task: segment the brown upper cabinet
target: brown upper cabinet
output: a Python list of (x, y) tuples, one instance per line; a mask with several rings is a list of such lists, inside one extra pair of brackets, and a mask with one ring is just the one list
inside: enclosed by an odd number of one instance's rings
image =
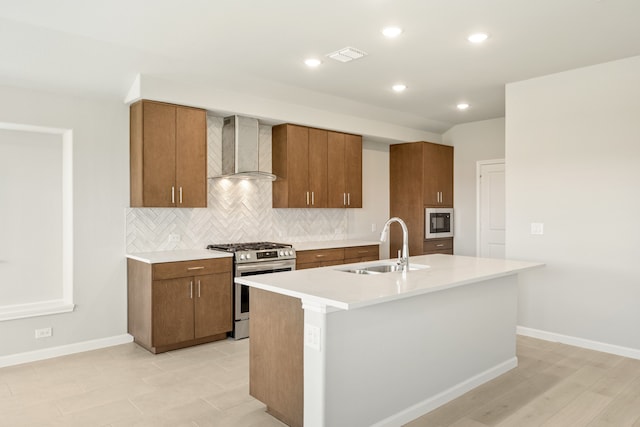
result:
[(273, 207), (299, 208), (326, 207), (327, 153), (327, 132), (295, 125), (286, 124), (273, 127), (272, 132), (272, 171), (278, 178), (273, 184)]
[(207, 207), (207, 175), (206, 110), (146, 100), (142, 100), (130, 105), (130, 203), (132, 207)]
[[(409, 251), (411, 255), (419, 255), (424, 253), (425, 227), (425, 207), (453, 207), (453, 147), (425, 142), (415, 142), (403, 144), (390, 145), (390, 216), (396, 216), (402, 218), (407, 225), (409, 232)], [(399, 225), (391, 225), (390, 232), (390, 253), (393, 258), (402, 244), (402, 236)]]
[(272, 171), (278, 178), (273, 184), (273, 208), (331, 208), (362, 207), (362, 136), (344, 134), (325, 130), (289, 124), (284, 124), (272, 127)]
[(424, 175), (423, 183), (424, 187), (424, 204), (428, 207), (453, 207), (453, 147), (445, 145), (429, 143), (424, 143), (423, 148), (424, 167), (423, 171)]
[(328, 175), (328, 207), (333, 208), (362, 208), (362, 137), (358, 135), (354, 135), (335, 132), (328, 132), (328, 164), (330, 165)]

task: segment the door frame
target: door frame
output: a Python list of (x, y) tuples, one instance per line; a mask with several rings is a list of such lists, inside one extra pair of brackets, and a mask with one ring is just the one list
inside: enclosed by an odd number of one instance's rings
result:
[(499, 159), (483, 160), (476, 161), (476, 257), (480, 256), (481, 250), (481, 244), (480, 240), (481, 232), (481, 201), (480, 197), (481, 193), (481, 188), (480, 175), (482, 166), (494, 164), (501, 164), (505, 165), (506, 170), (506, 163), (504, 158)]

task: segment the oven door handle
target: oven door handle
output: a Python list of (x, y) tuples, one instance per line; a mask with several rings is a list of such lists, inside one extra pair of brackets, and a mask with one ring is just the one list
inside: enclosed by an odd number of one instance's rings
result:
[(236, 277), (242, 276), (242, 272), (254, 272), (258, 271), (267, 270), (266, 271), (275, 269), (290, 268), (295, 271), (295, 259), (292, 260), (273, 261), (267, 262), (262, 262), (249, 264), (238, 264), (236, 267)]

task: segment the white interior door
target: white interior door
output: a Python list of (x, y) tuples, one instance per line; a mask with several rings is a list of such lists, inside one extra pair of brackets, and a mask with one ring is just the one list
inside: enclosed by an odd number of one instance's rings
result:
[(490, 258), (505, 258), (505, 165), (504, 160), (478, 161), (478, 256)]

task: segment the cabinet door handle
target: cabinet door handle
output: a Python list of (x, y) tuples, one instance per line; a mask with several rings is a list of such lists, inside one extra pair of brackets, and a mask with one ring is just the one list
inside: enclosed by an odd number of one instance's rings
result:
[(202, 297), (201, 296), (201, 282), (202, 281), (198, 280), (198, 288), (197, 292), (198, 294), (198, 298)]
[(183, 190), (181, 186), (179, 188), (179, 203), (182, 204), (183, 202)]
[(190, 299), (193, 299), (193, 280), (191, 280), (190, 283)]
[(309, 193), (307, 190), (306, 195), (306, 204), (309, 205)]
[(204, 266), (198, 266), (194, 267), (188, 267), (187, 270), (190, 271), (197, 270), (201, 270), (205, 268)]
[(350, 193), (347, 193), (347, 205), (350, 206)]
[(175, 202), (175, 188), (173, 185), (171, 188), (171, 203), (174, 204)]
[(312, 203), (310, 204), (314, 205), (315, 204), (314, 197), (314, 192), (311, 192), (311, 197)]

